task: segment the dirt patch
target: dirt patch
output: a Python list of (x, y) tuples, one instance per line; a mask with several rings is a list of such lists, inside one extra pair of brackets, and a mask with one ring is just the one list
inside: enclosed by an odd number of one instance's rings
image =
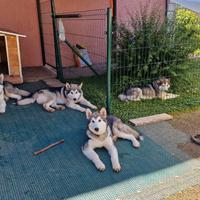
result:
[(171, 196), (166, 198), (165, 200), (200, 200), (200, 185), (196, 185), (196, 186), (189, 188), (187, 188), (187, 189), (175, 194)]
[[(170, 122), (173, 127), (190, 135), (190, 136), (196, 134), (200, 133), (200, 111), (195, 111), (197, 112), (187, 113), (174, 118), (175, 119)], [(196, 158), (200, 159), (200, 145), (198, 145), (189, 140), (187, 143), (183, 144), (178, 144), (178, 148), (179, 148), (191, 156), (195, 158)]]

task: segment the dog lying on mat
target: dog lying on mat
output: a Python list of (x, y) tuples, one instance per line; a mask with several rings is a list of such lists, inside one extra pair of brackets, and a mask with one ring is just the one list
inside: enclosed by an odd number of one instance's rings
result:
[(104, 171), (105, 169), (105, 165), (100, 159), (98, 155), (94, 150), (94, 149), (99, 148), (106, 148), (111, 157), (112, 166), (114, 171), (119, 172), (121, 169), (120, 162), (119, 164), (118, 152), (116, 147), (114, 143), (119, 138), (130, 140), (135, 148), (139, 148), (140, 146), (140, 142), (139, 142), (142, 138), (139, 133), (131, 128), (127, 125), (123, 123), (120, 119), (113, 116), (108, 116), (106, 110), (107, 109), (103, 108), (99, 111), (101, 112), (96, 112), (92, 113), (91, 110), (87, 109), (86, 112), (86, 116), (89, 121), (88, 123), (87, 136), (90, 138), (82, 148), (82, 151), (85, 156), (94, 163), (94, 164), (99, 171)]
[(10, 98), (18, 100), (22, 99), (22, 97), (26, 97), (26, 96), (30, 95), (30, 93), (24, 90), (18, 89), (18, 88), (13, 86), (12, 84), (8, 82), (4, 82), (4, 76), (2, 73), (0, 76), (0, 113), (5, 113), (6, 109), (6, 101), (10, 99)]
[(83, 112), (87, 109), (77, 104), (81, 104), (86, 106), (92, 109), (97, 109), (97, 107), (85, 99), (83, 95), (82, 84), (83, 86), (82, 82), (80, 85), (76, 84), (72, 84), (66, 83), (64, 87), (55, 88), (43, 89), (36, 92), (29, 98), (22, 99), (17, 102), (18, 105), (27, 105), (35, 102), (43, 106), (45, 110), (49, 112), (53, 112), (57, 110), (64, 110), (66, 106), (73, 109)]
[(121, 94), (117, 97), (122, 101), (139, 101), (143, 99), (153, 99), (158, 98), (163, 100), (172, 99), (178, 97), (179, 95), (168, 93), (167, 92), (171, 86), (170, 80), (171, 79), (163, 77), (165, 78), (161, 78), (155, 81), (151, 84), (150, 84), (145, 87), (140, 87), (142, 88), (136, 87), (134, 87), (130, 88), (122, 94)]

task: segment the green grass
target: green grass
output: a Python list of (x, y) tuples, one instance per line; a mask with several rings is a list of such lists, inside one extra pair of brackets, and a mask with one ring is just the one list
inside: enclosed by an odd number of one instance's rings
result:
[[(178, 98), (164, 101), (158, 99), (150, 100), (146, 100), (139, 102), (122, 102), (117, 99), (117, 97), (113, 96), (111, 102), (112, 113), (124, 120), (127, 121), (132, 118), (140, 117), (149, 115), (163, 113), (163, 112), (170, 113), (174, 113), (172, 114), (183, 112), (194, 110), (200, 108), (200, 60), (191, 60), (183, 64), (187, 68), (184, 73), (177, 77), (172, 79), (172, 87), (171, 92), (181, 95)], [(105, 106), (105, 101), (106, 81), (105, 77), (89, 77), (91, 78), (77, 79), (72, 82), (78, 82), (83, 81), (84, 83), (83, 88), (85, 96), (94, 104), (98, 105), (98, 107)]]

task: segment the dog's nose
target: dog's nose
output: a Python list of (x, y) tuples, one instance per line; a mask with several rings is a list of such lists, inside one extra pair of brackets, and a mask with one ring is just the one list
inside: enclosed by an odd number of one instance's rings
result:
[(72, 100), (76, 101), (76, 98), (75, 98)]
[(99, 128), (95, 128), (95, 131), (98, 132), (99, 130)]

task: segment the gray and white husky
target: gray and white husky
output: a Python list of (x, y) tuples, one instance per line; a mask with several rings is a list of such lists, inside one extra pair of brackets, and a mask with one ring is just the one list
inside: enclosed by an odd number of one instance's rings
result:
[(53, 112), (57, 110), (61, 110), (65, 109), (65, 106), (83, 112), (87, 111), (85, 110), (87, 109), (77, 104), (79, 104), (84, 105), (92, 109), (97, 109), (97, 107), (96, 106), (92, 104), (84, 98), (82, 88), (82, 82), (80, 85), (76, 84), (72, 84), (66, 83), (64, 87), (55, 88), (43, 89), (36, 92), (29, 98), (22, 99), (17, 102), (18, 105), (25, 105), (30, 104), (35, 102), (43, 106), (45, 110), (49, 112)]
[(30, 93), (24, 90), (18, 89), (18, 88), (13, 86), (12, 84), (8, 82), (4, 82), (4, 76), (2, 73), (0, 76), (0, 113), (5, 113), (6, 109), (6, 101), (10, 98), (18, 100), (22, 99), (22, 97), (26, 97), (26, 96), (30, 95)]
[(171, 79), (163, 77), (165, 78), (161, 78), (155, 81), (151, 84), (150, 84), (145, 87), (140, 87), (142, 88), (136, 87), (134, 87), (130, 88), (122, 94), (121, 94), (117, 97), (122, 101), (139, 101), (143, 99), (153, 99), (158, 98), (163, 100), (172, 99), (177, 97), (180, 95), (169, 93), (167, 92), (171, 85), (170, 80)]
[(6, 109), (6, 103), (4, 95), (4, 84), (3, 86), (4, 77), (2, 73), (0, 76), (0, 113), (5, 113)]
[(104, 164), (100, 159), (98, 155), (94, 150), (97, 148), (103, 148), (107, 149), (108, 153), (110, 154), (112, 166), (114, 171), (118, 172), (121, 170), (121, 166), (119, 162), (118, 153), (117, 149), (114, 143), (117, 139), (118, 138), (126, 139), (131, 141), (133, 146), (136, 148), (140, 148), (140, 142), (138, 141), (142, 139), (142, 138), (139, 133), (131, 128), (127, 125), (123, 123), (120, 119), (113, 116), (108, 116), (106, 110), (107, 109), (103, 108), (99, 111), (101, 112), (96, 112), (92, 113), (91, 110), (87, 109), (86, 112), (86, 116), (89, 121), (88, 124), (87, 132), (86, 132), (89, 139), (82, 148), (83, 153), (88, 159), (92, 161), (98, 170), (103, 171), (105, 170), (105, 166)]

